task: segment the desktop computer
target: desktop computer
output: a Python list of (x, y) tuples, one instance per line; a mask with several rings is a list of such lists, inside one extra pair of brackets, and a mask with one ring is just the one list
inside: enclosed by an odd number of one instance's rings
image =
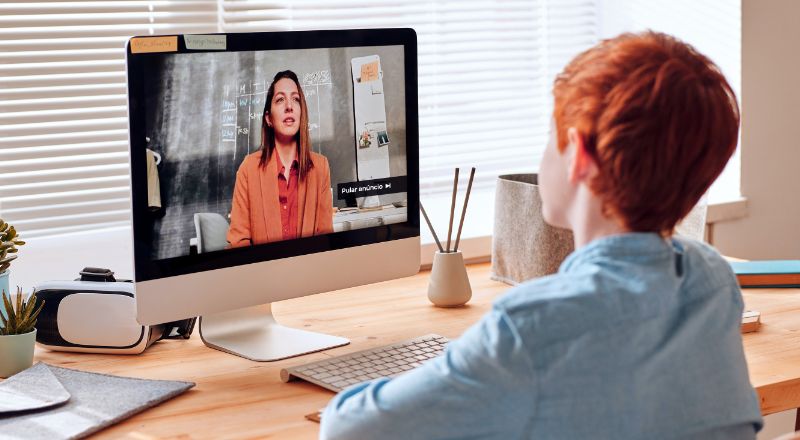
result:
[(411, 275), (419, 270), (417, 48), (415, 31), (409, 29), (358, 30), (157, 36), (133, 37), (127, 45), (127, 75), (137, 320), (143, 324), (157, 324), (200, 315), (199, 332), (207, 346), (258, 361), (272, 361), (347, 344), (347, 339), (279, 326), (271, 312), (272, 302)]

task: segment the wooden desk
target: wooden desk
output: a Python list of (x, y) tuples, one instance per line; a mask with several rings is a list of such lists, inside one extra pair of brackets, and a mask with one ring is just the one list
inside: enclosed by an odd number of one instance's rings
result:
[(762, 414), (766, 415), (786, 410), (800, 407), (800, 289), (743, 289), (747, 309), (760, 311), (761, 315), (761, 325), (758, 332), (743, 335), (751, 382), (760, 395)]
[[(318, 426), (302, 417), (324, 406), (334, 393), (303, 382), (284, 383), (279, 380), (280, 368), (350, 352), (383, 345), (429, 333), (438, 333), (450, 338), (457, 337), (489, 309), (492, 300), (509, 287), (489, 279), (490, 265), (482, 264), (469, 267), (474, 296), (469, 306), (459, 309), (442, 309), (431, 306), (426, 297), (427, 272), (409, 278), (281, 302), (272, 306), (277, 319), (287, 325), (351, 338), (351, 345), (297, 358), (271, 363), (253, 362), (205, 347), (196, 333), (189, 341), (161, 341), (139, 356), (92, 355), (46, 351), (37, 347), (36, 360), (71, 368), (135, 377), (194, 381), (198, 385), (187, 393), (99, 433), (96, 438), (146, 439), (183, 437), (200, 438), (238, 437), (317, 438)], [(762, 326), (759, 332), (743, 336), (752, 379), (761, 397), (762, 413), (768, 414), (800, 406), (800, 289), (749, 290), (745, 295), (748, 307), (762, 312)]]

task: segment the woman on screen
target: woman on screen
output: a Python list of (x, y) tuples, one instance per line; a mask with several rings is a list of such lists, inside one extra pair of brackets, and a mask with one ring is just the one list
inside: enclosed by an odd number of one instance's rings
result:
[(262, 137), (260, 150), (245, 157), (237, 172), (232, 203), (231, 220), (227, 238), (230, 247), (235, 247), (272, 242), (329, 233), (333, 231), (333, 208), (329, 165), (326, 157), (311, 151), (306, 100), (296, 74), (292, 70), (277, 72), (268, 90), (262, 120)]

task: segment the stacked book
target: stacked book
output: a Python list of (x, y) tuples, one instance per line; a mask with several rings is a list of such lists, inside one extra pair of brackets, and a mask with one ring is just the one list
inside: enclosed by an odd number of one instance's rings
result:
[(800, 288), (800, 260), (764, 260), (760, 261), (754, 261), (732, 262), (730, 263), (741, 287), (752, 288), (752, 287), (775, 288)]

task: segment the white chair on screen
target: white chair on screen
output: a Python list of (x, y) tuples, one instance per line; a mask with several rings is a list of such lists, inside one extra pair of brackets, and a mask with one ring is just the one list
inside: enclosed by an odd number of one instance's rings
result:
[(226, 237), (229, 225), (225, 217), (217, 213), (194, 213), (194, 221), (196, 232), (196, 237), (197, 253), (203, 253), (225, 249), (227, 245)]

